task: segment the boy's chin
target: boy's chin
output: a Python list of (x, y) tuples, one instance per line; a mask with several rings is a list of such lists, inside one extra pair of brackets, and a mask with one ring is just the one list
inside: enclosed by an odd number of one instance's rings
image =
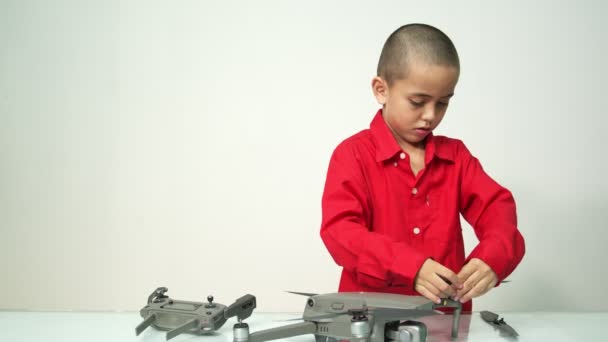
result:
[(403, 139), (404, 142), (411, 146), (415, 147), (419, 147), (424, 142), (424, 138), (420, 138), (416, 139)]

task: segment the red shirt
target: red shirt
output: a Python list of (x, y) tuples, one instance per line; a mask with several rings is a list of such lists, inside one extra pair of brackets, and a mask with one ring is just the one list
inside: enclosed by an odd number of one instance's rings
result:
[[(414, 289), (414, 278), (425, 260), (431, 258), (457, 273), (470, 258), (479, 258), (489, 265), (501, 281), (513, 271), (524, 255), (524, 240), (517, 228), (515, 201), (511, 193), (488, 176), (477, 159), (473, 157), (461, 141), (441, 136), (427, 136), (425, 152), (425, 166), (415, 177), (412, 171), (408, 154), (402, 151), (385, 122), (380, 109), (371, 123), (370, 127), (343, 141), (335, 150), (330, 160), (322, 202), (322, 216), (321, 237), (336, 263), (344, 268), (338, 291), (368, 291), (419, 295)], [(480, 242), (465, 260), (460, 214), (470, 223)]]

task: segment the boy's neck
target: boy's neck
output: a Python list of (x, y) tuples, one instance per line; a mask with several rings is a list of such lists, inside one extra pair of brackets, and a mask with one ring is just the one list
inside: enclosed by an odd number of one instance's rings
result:
[(409, 154), (413, 154), (423, 152), (425, 151), (426, 143), (426, 139), (414, 145), (406, 142), (400, 142), (399, 144), (403, 151)]

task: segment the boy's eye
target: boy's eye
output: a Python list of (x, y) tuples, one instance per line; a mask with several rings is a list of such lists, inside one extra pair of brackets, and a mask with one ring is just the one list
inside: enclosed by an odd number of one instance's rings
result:
[(443, 107), (448, 106), (449, 103), (447, 102), (438, 102), (438, 105)]
[(409, 101), (413, 106), (417, 106), (418, 107), (424, 105), (424, 102), (420, 102), (416, 101), (410, 99)]

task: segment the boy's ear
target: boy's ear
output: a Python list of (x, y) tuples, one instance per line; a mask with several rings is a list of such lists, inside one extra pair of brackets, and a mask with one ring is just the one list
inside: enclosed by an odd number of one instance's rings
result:
[(386, 82), (380, 77), (377, 76), (372, 79), (372, 87), (373, 93), (377, 100), (379, 104), (384, 105), (386, 102), (386, 100), (388, 92), (388, 86)]

